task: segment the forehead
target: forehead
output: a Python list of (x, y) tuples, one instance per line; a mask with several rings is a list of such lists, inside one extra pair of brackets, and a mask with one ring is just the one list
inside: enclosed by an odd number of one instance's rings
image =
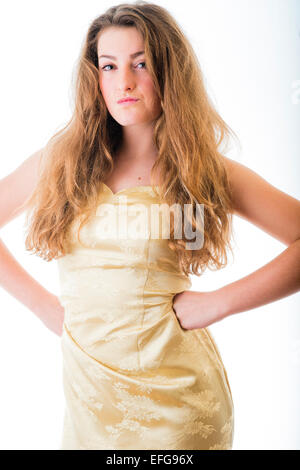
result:
[(106, 28), (101, 32), (97, 42), (97, 49), (99, 53), (105, 53), (116, 56), (121, 54), (128, 55), (138, 50), (142, 50), (144, 46), (144, 42), (142, 34), (134, 27), (118, 27), (112, 26), (107, 28)]

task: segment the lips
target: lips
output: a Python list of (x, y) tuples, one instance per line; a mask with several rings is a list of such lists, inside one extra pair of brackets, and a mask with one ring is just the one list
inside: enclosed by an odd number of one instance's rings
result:
[(137, 101), (139, 100), (135, 98), (131, 98), (127, 97), (129, 98), (125, 98), (118, 100), (118, 103), (129, 102), (133, 101)]

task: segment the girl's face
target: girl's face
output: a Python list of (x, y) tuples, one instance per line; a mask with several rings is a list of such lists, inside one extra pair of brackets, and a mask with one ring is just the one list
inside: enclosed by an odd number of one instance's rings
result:
[[(141, 33), (134, 27), (116, 27), (112, 26), (104, 30), (100, 35), (97, 46), (99, 70), (99, 83), (102, 94), (108, 110), (111, 115), (120, 125), (125, 126), (150, 122), (154, 121), (160, 114), (161, 110), (161, 105), (160, 100), (154, 88), (154, 85), (145, 61), (144, 48), (144, 42)], [(131, 97), (139, 100), (121, 104), (117, 101), (127, 97)]]

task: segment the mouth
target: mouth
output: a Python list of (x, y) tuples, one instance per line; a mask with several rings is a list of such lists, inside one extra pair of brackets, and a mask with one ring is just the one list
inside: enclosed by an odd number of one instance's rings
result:
[(137, 102), (138, 100), (139, 99), (131, 98), (124, 98), (126, 99), (122, 99), (117, 102), (118, 104), (129, 103)]

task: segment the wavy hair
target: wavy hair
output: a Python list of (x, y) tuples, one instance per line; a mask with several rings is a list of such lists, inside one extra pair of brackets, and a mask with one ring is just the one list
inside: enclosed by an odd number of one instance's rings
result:
[(100, 33), (109, 26), (134, 27), (143, 35), (147, 68), (151, 74), (156, 91), (161, 101), (162, 111), (155, 124), (154, 135), (158, 155), (151, 172), (151, 183), (153, 173), (158, 166), (162, 183), (158, 190), (153, 188), (163, 201), (170, 205), (178, 204), (183, 208), (185, 203), (193, 206), (191, 221), (193, 229), (203, 230), (197, 223), (194, 209), (196, 203), (204, 205), (204, 241), (200, 250), (187, 250), (185, 236), (180, 240), (174, 238), (174, 224), (167, 244), (177, 253), (180, 267), (183, 273), (200, 275), (206, 267), (213, 270), (222, 268), (228, 263), (227, 249), (231, 250), (232, 220), (233, 206), (228, 177), (220, 149), (221, 143), (234, 133), (216, 111), (205, 90), (203, 73), (190, 43), (170, 13), (159, 5), (139, 0), (132, 4), (124, 3), (112, 7), (91, 22), (80, 53), (76, 73), (74, 110), (68, 123), (51, 137), (43, 149), (38, 182), (36, 187), (26, 204), (29, 209), (27, 216), (28, 231), (25, 242), (26, 249), (49, 261), (69, 253), (68, 231), (75, 217), (83, 215), (79, 229), (94, 215), (98, 202), (100, 185), (112, 172), (114, 165), (114, 157), (122, 141), (122, 128), (109, 113), (100, 90), (97, 45)]

